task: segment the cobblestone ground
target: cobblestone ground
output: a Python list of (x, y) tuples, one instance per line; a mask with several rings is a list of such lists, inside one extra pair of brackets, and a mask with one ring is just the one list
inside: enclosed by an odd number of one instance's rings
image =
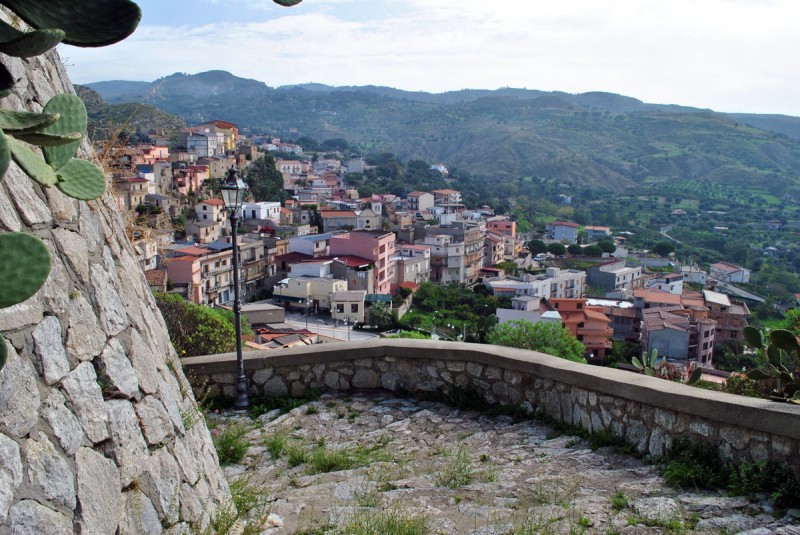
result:
[[(257, 521), (262, 533), (421, 533), (454, 534), (619, 533), (695, 533), (800, 534), (800, 510), (777, 516), (768, 503), (706, 492), (682, 492), (666, 486), (655, 468), (609, 447), (591, 451), (588, 442), (574, 436), (560, 435), (539, 421), (513, 422), (511, 418), (458, 410), (440, 403), (393, 397), (386, 393), (363, 393), (348, 397), (327, 395), (280, 416), (277, 410), (253, 420), (225, 413), (208, 417), (213, 434), (233, 424), (253, 427), (243, 437), (250, 445), (244, 460), (224, 469), (230, 483), (245, 477), (263, 499), (270, 514)], [(419, 531), (398, 531), (377, 527), (393, 520)]]

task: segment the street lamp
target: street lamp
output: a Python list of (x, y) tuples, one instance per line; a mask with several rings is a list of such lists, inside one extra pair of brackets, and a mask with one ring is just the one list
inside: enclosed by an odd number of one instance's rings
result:
[(243, 411), (249, 407), (247, 380), (245, 375), (242, 351), (241, 326), (241, 309), (239, 279), (239, 262), (237, 242), (238, 230), (238, 212), (241, 207), (247, 186), (238, 175), (238, 170), (232, 166), (228, 171), (226, 183), (220, 188), (225, 206), (231, 220), (233, 265), (234, 295), (234, 302), (233, 309), (235, 317), (236, 343), (237, 367), (237, 382), (236, 387), (237, 395), (232, 407), (236, 410)]

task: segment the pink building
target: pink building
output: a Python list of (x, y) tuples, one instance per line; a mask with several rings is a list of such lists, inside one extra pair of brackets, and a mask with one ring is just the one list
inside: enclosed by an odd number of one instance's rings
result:
[(191, 165), (181, 168), (174, 169), (174, 185), (176, 190), (185, 195), (188, 195), (189, 191), (199, 192), (203, 184), (209, 177), (209, 170), (208, 166), (202, 165)]
[(396, 255), (395, 250), (395, 234), (390, 232), (361, 230), (333, 236), (330, 241), (330, 256), (349, 255), (359, 256), (374, 262), (374, 291), (379, 294), (389, 294), (391, 284), (395, 270), (395, 263), (392, 257)]

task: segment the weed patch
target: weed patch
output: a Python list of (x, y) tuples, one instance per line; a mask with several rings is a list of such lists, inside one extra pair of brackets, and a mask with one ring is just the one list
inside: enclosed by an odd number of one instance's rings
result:
[(248, 427), (240, 425), (232, 425), (220, 431), (213, 438), (213, 442), (219, 458), (220, 465), (225, 466), (231, 464), (237, 463), (243, 459), (250, 445), (249, 441), (244, 438), (244, 435), (248, 433), (250, 429)]

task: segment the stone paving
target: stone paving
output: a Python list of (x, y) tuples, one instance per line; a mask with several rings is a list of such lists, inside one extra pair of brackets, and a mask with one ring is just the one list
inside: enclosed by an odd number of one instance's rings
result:
[[(225, 413), (208, 415), (209, 426), (218, 430), (235, 423), (253, 427), (244, 437), (251, 443), (243, 462), (224, 468), (229, 483), (246, 476), (251, 485), (258, 485), (271, 513), (263, 526), (263, 533), (348, 533), (348, 526), (368, 518), (424, 519), (427, 533), (445, 534), (622, 533), (744, 533), (749, 535), (800, 534), (800, 510), (778, 516), (766, 501), (757, 502), (710, 492), (684, 492), (666, 486), (655, 467), (608, 447), (592, 451), (586, 441), (574, 436), (560, 435), (539, 421), (514, 422), (509, 416), (492, 416), (459, 410), (440, 403), (393, 397), (385, 392), (362, 392), (349, 397), (327, 395), (282, 415), (276, 410), (254, 420)], [(323, 454), (338, 451), (354, 465), (348, 469), (316, 473), (326, 461)], [(267, 447), (276, 437), (287, 442), (276, 460)]]

